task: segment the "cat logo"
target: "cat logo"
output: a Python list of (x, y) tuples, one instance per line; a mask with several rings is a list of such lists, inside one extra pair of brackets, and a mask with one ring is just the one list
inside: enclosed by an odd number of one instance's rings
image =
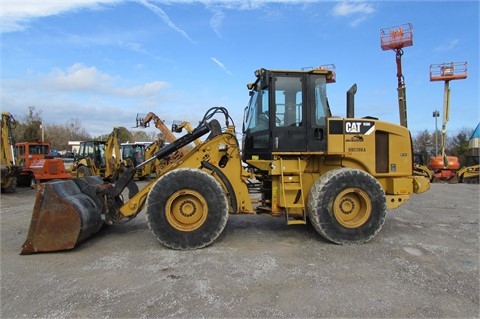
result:
[(344, 132), (347, 134), (353, 134), (368, 135), (372, 134), (375, 130), (375, 126), (374, 122), (370, 121), (346, 121), (345, 124), (345, 128)]
[(346, 124), (345, 129), (347, 133), (360, 133), (360, 129), (362, 122), (346, 122)]

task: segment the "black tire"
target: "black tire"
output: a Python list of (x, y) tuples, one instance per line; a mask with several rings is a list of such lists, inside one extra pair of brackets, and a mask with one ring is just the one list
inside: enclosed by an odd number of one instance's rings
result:
[(308, 203), (308, 212), (310, 221), (318, 233), (328, 240), (338, 244), (361, 244), (369, 241), (379, 232), (385, 222), (387, 206), (384, 190), (377, 180), (369, 174), (361, 170), (345, 168), (331, 170), (320, 177), (314, 184), (309, 194)]
[(32, 175), (30, 181), (30, 186), (31, 188), (35, 188), (40, 182), (36, 179), (34, 175)]
[(181, 250), (191, 250), (205, 247), (217, 239), (224, 229), (227, 223), (229, 209), (226, 195), (219, 182), (212, 176), (203, 171), (196, 169), (176, 169), (164, 175), (157, 180), (148, 195), (146, 217), (148, 226), (157, 239), (164, 245), (170, 248)]
[(7, 187), (1, 187), (1, 192), (4, 193), (11, 193), (15, 192), (17, 184), (17, 178), (15, 177), (11, 177), (11, 179), (10, 179)]
[(92, 176), (92, 174), (90, 170), (87, 166), (82, 165), (77, 168), (77, 177), (85, 177)]

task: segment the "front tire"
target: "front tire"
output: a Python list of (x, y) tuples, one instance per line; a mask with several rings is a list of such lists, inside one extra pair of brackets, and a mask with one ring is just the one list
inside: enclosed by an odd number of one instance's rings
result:
[(157, 239), (164, 245), (170, 248), (181, 250), (189, 250), (201, 248), (207, 246), (217, 239), (226, 226), (229, 210), (226, 195), (219, 182), (212, 176), (203, 171), (196, 169), (176, 169), (159, 178), (148, 194), (146, 218), (148, 226)]
[(386, 198), (383, 188), (373, 176), (361, 170), (346, 168), (331, 170), (320, 177), (313, 186), (310, 192), (308, 202), (308, 212), (310, 220), (317, 232), (329, 241), (339, 244), (361, 244), (369, 241), (379, 232), (385, 221), (386, 215)]

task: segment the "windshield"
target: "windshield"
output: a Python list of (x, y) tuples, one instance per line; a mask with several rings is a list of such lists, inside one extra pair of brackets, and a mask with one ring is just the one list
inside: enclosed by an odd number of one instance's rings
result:
[(257, 91), (252, 91), (253, 93), (251, 96), (247, 112), (245, 119), (244, 128), (253, 132), (268, 129), (268, 91), (262, 90)]

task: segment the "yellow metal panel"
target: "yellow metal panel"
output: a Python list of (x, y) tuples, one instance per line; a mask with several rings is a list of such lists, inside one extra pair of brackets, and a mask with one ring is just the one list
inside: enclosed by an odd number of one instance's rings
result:
[(391, 179), (387, 179), (386, 192), (387, 194), (396, 195), (403, 195), (412, 194), (413, 192), (413, 180), (410, 178), (389, 178)]
[(328, 137), (327, 141), (328, 149), (328, 153), (344, 153), (345, 150), (344, 145), (344, 135), (342, 134), (329, 134)]
[(386, 199), (387, 209), (393, 209), (398, 207), (405, 203), (410, 197), (410, 195), (386, 195)]

